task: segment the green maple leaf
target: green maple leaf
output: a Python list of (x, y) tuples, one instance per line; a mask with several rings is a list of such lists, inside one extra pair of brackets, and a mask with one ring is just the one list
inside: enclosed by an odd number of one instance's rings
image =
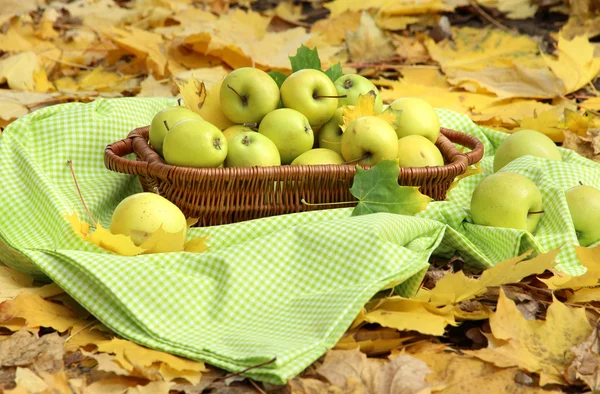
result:
[(413, 215), (423, 210), (432, 199), (419, 192), (417, 187), (407, 186), (402, 186), (398, 185), (399, 168), (397, 163), (391, 160), (383, 160), (367, 171), (358, 167), (353, 184), (350, 190), (351, 194), (359, 200), (359, 202), (352, 212), (352, 216), (381, 212), (385, 212), (408, 215)]
[(288, 76), (280, 72), (276, 71), (271, 71), (267, 73), (269, 74), (267, 75), (271, 76), (274, 81), (275, 81), (279, 88), (281, 88), (281, 86), (285, 80)]
[[(321, 62), (316, 48), (310, 49), (302, 44), (298, 49), (295, 56), (289, 56), (290, 61), (293, 72), (303, 69), (315, 69), (321, 71), (323, 71), (321, 67)], [(328, 69), (323, 72), (334, 82), (342, 75), (342, 68), (339, 62), (333, 65)], [(279, 85), (279, 82), (274, 75), (270, 75), (277, 81)], [(282, 79), (280, 83), (284, 83)]]

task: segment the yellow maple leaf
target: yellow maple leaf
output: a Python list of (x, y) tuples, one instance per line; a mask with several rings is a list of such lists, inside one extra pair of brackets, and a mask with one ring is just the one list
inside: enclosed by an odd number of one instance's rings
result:
[(564, 142), (564, 136), (559, 115), (555, 112), (549, 111), (543, 112), (538, 115), (534, 110), (534, 116), (530, 117), (526, 116), (519, 121), (519, 127), (510, 131), (515, 132), (519, 130), (528, 129), (535, 130), (546, 135), (556, 142)]
[(586, 100), (579, 104), (582, 108), (584, 108), (588, 110), (596, 111), (600, 111), (600, 97), (594, 97)]
[(51, 297), (63, 293), (64, 291), (54, 283), (44, 285), (37, 287), (33, 285), (33, 278), (30, 276), (24, 273), (16, 271), (8, 267), (0, 266), (0, 301), (3, 301), (17, 297), (20, 293), (26, 293), (32, 295), (37, 295), (43, 298)]
[(185, 242), (184, 247), (184, 251), (189, 252), (197, 253), (201, 253), (208, 249), (209, 247), (206, 243), (207, 236), (203, 237), (200, 237), (191, 239)]
[(360, 22), (360, 12), (344, 12), (342, 14), (325, 19), (320, 20), (311, 25), (311, 33), (314, 34), (320, 35), (324, 41), (331, 45), (339, 45), (343, 43), (345, 39), (346, 30), (354, 31)]
[(553, 383), (564, 384), (563, 372), (571, 362), (573, 355), (569, 350), (587, 338), (592, 331), (584, 308), (571, 308), (554, 299), (547, 312), (545, 321), (537, 320), (526, 320), (513, 301), (508, 298), (501, 288), (496, 311), (490, 317), (489, 321), (495, 344), (491, 342), (488, 348), (475, 351), (466, 351), (466, 353), (503, 368), (517, 366), (533, 373), (540, 373), (540, 386)]
[(0, 326), (8, 328), (15, 331), (23, 327), (38, 329), (41, 327), (51, 327), (60, 333), (72, 328), (75, 331), (86, 326), (87, 322), (77, 318), (71, 310), (59, 304), (46, 300), (38, 295), (33, 295), (22, 293), (14, 299), (5, 301), (0, 304)]
[(553, 277), (546, 279), (541, 279), (551, 290), (568, 288), (571, 289), (576, 289), (589, 286), (599, 286), (600, 270), (600, 245), (592, 248), (577, 246), (575, 247), (577, 258), (586, 269), (586, 272), (582, 275), (574, 277), (560, 272), (555, 272)]
[(40, 58), (33, 52), (29, 51), (13, 55), (0, 60), (0, 83), (7, 83), (10, 89), (36, 91), (36, 82), (34, 78), (35, 74), (40, 72), (41, 68)]
[(375, 309), (365, 314), (364, 321), (371, 323), (377, 323), (384, 327), (394, 328), (398, 330), (411, 330), (430, 335), (443, 335), (445, 328), (448, 324), (456, 326), (457, 324), (454, 317), (453, 310), (453, 306), (448, 306), (440, 308), (428, 303), (413, 299), (408, 299), (396, 296), (384, 299)]
[(543, 58), (556, 76), (562, 80), (565, 86), (564, 95), (573, 92), (583, 87), (592, 81), (600, 72), (600, 58), (594, 55), (595, 48), (586, 36), (580, 36), (576, 37), (571, 40), (567, 40), (561, 33), (558, 40), (558, 54), (557, 59), (553, 59), (542, 53)]
[(378, 117), (385, 121), (391, 125), (395, 122), (399, 114), (398, 111), (394, 111), (391, 107), (382, 113), (375, 113), (374, 107), (375, 103), (375, 95), (370, 92), (359, 96), (356, 106), (350, 106), (348, 105), (343, 107), (342, 118), (342, 125), (340, 125), (341, 129), (345, 131), (345, 130), (352, 121), (365, 116), (373, 116)]
[(348, 331), (336, 344), (334, 348), (347, 350), (359, 348), (362, 353), (369, 355), (378, 355), (387, 353), (404, 343), (414, 339), (415, 335), (408, 335), (401, 333), (395, 329), (382, 327), (374, 329), (363, 329)]
[(112, 27), (109, 29), (105, 29), (104, 33), (114, 41), (120, 47), (132, 53), (141, 59), (145, 59), (148, 70), (151, 70), (153, 75), (157, 78), (163, 78), (166, 73), (167, 59), (162, 49), (163, 39), (161, 35), (152, 32), (146, 31), (133, 27), (128, 27), (123, 29)]
[(104, 229), (99, 222), (95, 224), (96, 228), (89, 236), (84, 239), (102, 248), (124, 256), (134, 256), (143, 253), (146, 249), (136, 246), (130, 237), (120, 234), (112, 234), (109, 229)]
[(584, 114), (580, 114), (574, 111), (565, 108), (564, 128), (571, 132), (572, 132), (584, 137), (587, 136), (588, 129), (590, 128), (590, 124), (592, 117), (588, 113)]
[(197, 80), (197, 79), (193, 77), (184, 82), (176, 82), (183, 100), (184, 106), (189, 109), (199, 114), (202, 108), (207, 97), (206, 89), (204, 83)]

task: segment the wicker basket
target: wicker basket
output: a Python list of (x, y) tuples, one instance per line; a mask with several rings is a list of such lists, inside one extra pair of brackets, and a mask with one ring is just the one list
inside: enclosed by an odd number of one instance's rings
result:
[[(304, 205), (303, 200), (313, 203), (323, 203), (355, 201), (345, 206), (352, 207), (357, 201), (349, 192), (356, 170), (356, 165), (315, 165), (242, 168), (193, 168), (168, 165), (148, 144), (148, 126), (132, 130), (127, 138), (108, 145), (105, 150), (105, 164), (108, 169), (121, 173), (137, 175), (144, 190), (157, 193), (167, 198), (179, 207), (187, 217), (199, 218), (198, 226), (219, 225), (275, 215), (318, 209), (336, 208), (341, 205), (321, 206)], [(444, 157), (446, 165), (437, 167), (411, 168), (400, 168), (399, 185), (419, 186), (421, 192), (437, 200), (443, 200), (450, 185), (457, 176), (464, 173), (468, 166), (481, 160), (483, 153), (483, 144), (472, 136), (442, 127), (436, 144)], [(467, 154), (459, 153), (453, 142), (471, 149)], [(138, 160), (132, 160), (122, 157), (134, 152)]]

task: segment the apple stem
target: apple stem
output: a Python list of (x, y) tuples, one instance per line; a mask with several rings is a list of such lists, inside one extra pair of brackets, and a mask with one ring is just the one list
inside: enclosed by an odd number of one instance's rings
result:
[(542, 211), (538, 211), (528, 212), (528, 215), (533, 214), (541, 214), (545, 212), (543, 209)]
[(182, 100), (183, 99), (179, 98), (177, 100), (178, 105), (181, 106)]
[[(67, 164), (68, 164), (79, 196), (83, 206), (85, 210), (93, 224), (97, 223), (96, 222), (88, 208), (85, 202), (80, 189), (74, 170), (72, 162), (72, 160), (67, 160)], [(95, 226), (91, 225), (90, 228), (95, 228)]]
[(243, 123), (243, 126), (247, 127), (253, 130), (253, 131), (257, 131), (258, 129), (258, 124), (256, 123)]
[(359, 158), (344, 162), (341, 164), (355, 164), (359, 162), (364, 159), (369, 158), (371, 155), (371, 153), (366, 153), (366, 154)]
[(325, 206), (338, 205), (351, 204), (355, 204), (358, 202), (356, 201), (337, 202), (329, 203), (308, 203), (305, 199), (301, 199), (302, 204), (309, 206)]
[(233, 91), (241, 100), (243, 105), (246, 106), (248, 102), (248, 100), (246, 96), (243, 96), (238, 93), (231, 85), (227, 84), (227, 87)]
[(168, 132), (170, 129), (168, 125), (167, 120), (164, 120), (163, 122)]
[(582, 181), (578, 181), (578, 182), (582, 187), (584, 185)]
[(345, 98), (348, 96), (346, 95), (313, 95), (314, 100), (315, 99), (326, 98)]

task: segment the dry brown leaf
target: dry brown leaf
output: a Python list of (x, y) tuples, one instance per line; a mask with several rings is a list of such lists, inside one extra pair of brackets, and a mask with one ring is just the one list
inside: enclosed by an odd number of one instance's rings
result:
[(62, 369), (63, 365), (64, 343), (64, 339), (56, 333), (48, 334), (38, 338), (35, 334), (30, 333), (24, 330), (19, 330), (8, 339), (0, 342), (0, 367), (21, 367), (30, 366), (37, 372), (56, 372)]
[(363, 12), (360, 17), (360, 22), (357, 30), (354, 33), (346, 32), (346, 44), (348, 51), (349, 57), (354, 63), (365, 62), (374, 62), (381, 59), (391, 58), (395, 55), (395, 49), (390, 39), (376, 24), (373, 18), (367, 12)]
[(593, 391), (600, 391), (600, 341), (598, 335), (598, 325), (593, 331), (587, 339), (581, 343), (571, 348), (571, 351), (574, 355), (574, 359), (567, 369), (566, 378), (570, 384), (578, 384), (580, 380), (584, 381), (587, 386)]
[(540, 386), (552, 383), (565, 384), (563, 373), (571, 363), (573, 356), (568, 350), (574, 346), (584, 341), (592, 332), (584, 308), (571, 308), (561, 303), (555, 299), (548, 309), (545, 321), (535, 320), (526, 320), (516, 306), (514, 302), (506, 297), (505, 292), (501, 289), (496, 311), (490, 316), (490, 325), (493, 336), (488, 337), (490, 343), (488, 348), (475, 351), (466, 351), (471, 355), (501, 367), (510, 367), (517, 366), (534, 373), (540, 373)]
[[(562, 146), (565, 148), (571, 149), (573, 150), (582, 156), (594, 161), (600, 162), (600, 152), (596, 153), (599, 147), (592, 145), (589, 137), (587, 138), (581, 136), (575, 133), (568, 131), (564, 131), (565, 138)], [(592, 142), (599, 133), (596, 131), (591, 137)]]
[(316, 369), (316, 373), (322, 376), (335, 387), (347, 389), (351, 387), (358, 392), (367, 392), (373, 394), (407, 394), (416, 393), (420, 390), (427, 388), (429, 384), (425, 382), (425, 376), (431, 372), (424, 362), (408, 355), (399, 355), (386, 360), (368, 358), (358, 350), (329, 350), (325, 356), (323, 363)]

